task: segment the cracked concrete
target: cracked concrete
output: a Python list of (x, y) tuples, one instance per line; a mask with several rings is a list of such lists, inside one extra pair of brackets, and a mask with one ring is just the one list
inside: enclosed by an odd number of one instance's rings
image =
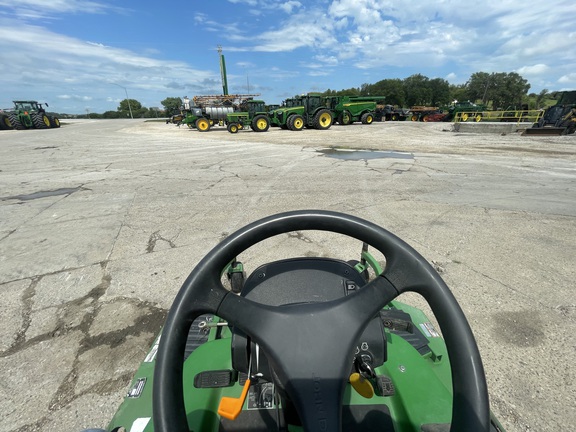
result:
[[(231, 232), (260, 217), (286, 210), (317, 208), (347, 212), (378, 223), (409, 242), (435, 266), (459, 300), (477, 337), (487, 374), (493, 410), (509, 432), (569, 430), (576, 421), (573, 406), (576, 399), (576, 374), (572, 359), (576, 344), (574, 293), (576, 238), (576, 143), (572, 137), (489, 136), (449, 132), (449, 125), (425, 123), (379, 123), (293, 133), (273, 128), (263, 135), (243, 131), (234, 135), (216, 128), (205, 135), (161, 123), (112, 120), (73, 122), (53, 130), (7, 131), (0, 132), (0, 289), (2, 293), (0, 337), (0, 432), (55, 431), (105, 427), (122, 400), (133, 374), (159, 330), (176, 293), (195, 263)], [(294, 256), (328, 256), (357, 260), (362, 245), (323, 232), (295, 232), (263, 242), (240, 257), (249, 272), (268, 260)], [(348, 149), (366, 157), (356, 160), (328, 158), (325, 149)], [(373, 157), (369, 150), (406, 153), (407, 158)], [(406, 296), (422, 308), (422, 299)]]

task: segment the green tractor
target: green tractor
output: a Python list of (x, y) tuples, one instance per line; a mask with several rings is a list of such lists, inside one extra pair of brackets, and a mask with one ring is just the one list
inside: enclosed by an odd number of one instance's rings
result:
[(15, 107), (13, 111), (8, 115), (9, 121), (13, 128), (18, 129), (26, 129), (35, 128), (39, 129), (56, 128), (60, 128), (60, 121), (56, 116), (48, 115), (42, 104), (35, 101), (13, 101)]
[(330, 128), (333, 122), (333, 114), (326, 106), (320, 93), (309, 93), (306, 95), (296, 96), (282, 107), (275, 110), (271, 118), (271, 123), (276, 126), (294, 131), (302, 130), (305, 126), (309, 128), (314, 128), (320, 130), (325, 130)]
[(267, 107), (264, 101), (260, 100), (249, 100), (240, 105), (240, 111), (233, 112), (227, 114), (225, 124), (226, 122), (227, 130), (231, 133), (237, 133), (238, 130), (250, 127), (254, 132), (264, 132), (268, 131), (270, 124), (270, 120)]
[(377, 107), (377, 102), (382, 101), (386, 98), (384, 97), (373, 96), (367, 97), (339, 96), (329, 96), (325, 97), (325, 105), (332, 110), (335, 120), (341, 125), (349, 125), (355, 122), (360, 122), (363, 124), (371, 124), (374, 120)]
[(463, 102), (456, 102), (448, 107), (447, 111), (447, 115), (443, 119), (443, 121), (452, 121), (459, 116), (459, 121), (465, 122), (469, 120), (473, 120), (476, 122), (482, 121), (483, 116), (483, 112), (487, 110), (487, 106), (482, 104), (476, 104), (469, 101)]

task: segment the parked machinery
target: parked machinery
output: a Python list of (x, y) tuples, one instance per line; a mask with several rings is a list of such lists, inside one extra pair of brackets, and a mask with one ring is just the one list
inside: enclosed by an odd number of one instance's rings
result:
[(376, 115), (375, 120), (378, 121), (384, 120), (387, 121), (405, 121), (410, 115), (410, 110), (406, 108), (401, 108), (388, 104), (384, 105), (377, 105), (376, 111)]
[(371, 124), (375, 118), (377, 106), (377, 102), (385, 99), (385, 97), (374, 96), (366, 97), (342, 96), (326, 96), (324, 99), (325, 104), (332, 112), (334, 117), (339, 124), (344, 125), (348, 125), (359, 121), (365, 124)]
[(191, 102), (189, 98), (184, 97), (182, 111), (185, 115), (180, 123), (186, 124), (189, 128), (194, 128), (201, 132), (209, 131), (214, 124), (224, 125), (228, 114), (238, 110), (240, 105), (258, 95), (238, 94), (234, 95), (223, 95), (195, 96)]
[(16, 129), (23, 129), (36, 128), (41, 129), (52, 128), (56, 128), (60, 127), (60, 121), (55, 115), (48, 115), (42, 104), (35, 101), (13, 101), (14, 105), (14, 110), (8, 114), (9, 123)]
[(530, 128), (523, 133), (530, 135), (556, 135), (573, 134), (576, 130), (576, 91), (564, 91), (560, 96), (555, 105), (548, 107), (541, 118)]
[(301, 130), (305, 127), (323, 130), (329, 129), (333, 122), (333, 115), (331, 110), (327, 108), (320, 93), (308, 93), (308, 94), (295, 97), (289, 100), (290, 103), (273, 111), (271, 115), (271, 124), (295, 131)]
[(264, 132), (268, 131), (270, 125), (270, 121), (266, 104), (263, 100), (251, 100), (245, 102), (239, 107), (239, 111), (232, 112), (227, 114), (225, 124), (226, 122), (227, 130), (231, 133), (237, 133), (239, 129), (250, 128), (256, 132)]

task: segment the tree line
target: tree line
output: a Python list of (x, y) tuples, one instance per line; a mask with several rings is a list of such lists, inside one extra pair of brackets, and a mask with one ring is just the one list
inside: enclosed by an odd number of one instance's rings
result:
[(531, 87), (527, 80), (516, 72), (504, 73), (496, 73), (478, 72), (471, 75), (467, 83), (454, 85), (441, 78), (435, 78), (431, 79), (421, 74), (416, 74), (403, 79), (384, 79), (373, 84), (363, 84), (358, 88), (353, 88), (336, 91), (330, 89), (322, 94), (327, 95), (372, 96), (385, 96), (386, 103), (403, 107), (408, 107), (420, 105), (442, 107), (456, 101), (469, 101), (486, 105), (490, 109), (496, 110), (505, 109), (538, 109), (548, 106), (556, 97), (558, 92), (549, 92), (546, 88), (537, 94), (528, 92)]
[[(448, 105), (455, 101), (469, 101), (486, 105), (490, 109), (494, 110), (505, 109), (540, 109), (552, 104), (557, 97), (557, 92), (549, 92), (546, 88), (537, 94), (528, 92), (531, 87), (527, 80), (516, 72), (504, 73), (475, 72), (464, 84), (450, 84), (447, 80), (440, 78), (429, 78), (421, 74), (415, 74), (403, 79), (384, 79), (373, 84), (366, 83), (357, 88), (334, 90), (329, 89), (321, 94), (328, 96), (337, 96), (341, 95), (356, 96), (384, 96), (387, 104), (403, 107), (410, 107), (420, 105), (440, 107)], [(86, 115), (92, 118), (152, 118), (167, 117), (179, 112), (182, 102), (181, 97), (168, 97), (161, 102), (163, 108), (154, 107), (146, 108), (138, 101), (134, 99), (125, 99), (120, 102), (116, 111), (107, 111), (101, 114), (91, 113)]]

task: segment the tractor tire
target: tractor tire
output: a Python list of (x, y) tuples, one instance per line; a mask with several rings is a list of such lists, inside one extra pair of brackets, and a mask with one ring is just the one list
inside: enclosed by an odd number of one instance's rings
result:
[(39, 114), (34, 114), (31, 116), (32, 122), (35, 128), (40, 129), (46, 129), (50, 127), (50, 122), (48, 117), (44, 114), (41, 114), (37, 113)]
[(362, 124), (372, 124), (374, 120), (374, 115), (371, 113), (366, 113), (361, 116), (361, 120)]
[(392, 114), (391, 119), (390, 117), (391, 121), (398, 121), (398, 115), (396, 114)]
[(341, 125), (349, 125), (353, 122), (351, 120), (352, 118), (349, 112), (347, 111), (345, 111), (341, 113), (338, 118), (338, 123)]
[(228, 132), (232, 133), (234, 134), (238, 132), (239, 128), (237, 123), (229, 123), (227, 127)]
[(210, 130), (210, 122), (205, 118), (199, 118), (198, 120), (197, 118), (195, 125), (196, 129), (200, 132), (206, 132)]
[(466, 122), (469, 118), (469, 114), (467, 113), (463, 113), (461, 116), (461, 121)]
[(411, 116), (411, 121), (414, 122), (418, 121), (419, 119), (419, 115), (418, 115), (415, 114)]
[(0, 117), (0, 129), (10, 130), (14, 128), (12, 124), (8, 115), (6, 114), (1, 114)]
[(256, 132), (265, 132), (269, 130), (270, 124), (268, 117), (264, 115), (257, 115), (253, 120), (251, 125), (253, 130)]
[(50, 122), (50, 126), (53, 128), (60, 128), (61, 124), (60, 125), (60, 120), (55, 116), (50, 116), (49, 118)]
[(315, 129), (322, 130), (326, 130), (330, 128), (333, 122), (333, 117), (331, 111), (327, 109), (323, 109), (318, 111), (314, 118), (313, 123)]
[(298, 114), (295, 114), (290, 117), (287, 121), (288, 128), (292, 131), (301, 131), (304, 127), (304, 120), (302, 116)]
[(482, 120), (482, 116), (483, 118), (482, 114), (477, 114), (474, 118), (475, 122), (481, 122)]
[(26, 129), (22, 124), (16, 115), (12, 114), (9, 114), (8, 118), (14, 129), (21, 130)]

